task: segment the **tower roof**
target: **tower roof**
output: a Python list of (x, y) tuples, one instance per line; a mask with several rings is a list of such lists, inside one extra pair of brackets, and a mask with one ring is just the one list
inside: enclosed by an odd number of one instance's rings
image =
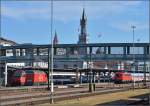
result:
[(55, 35), (53, 40), (53, 44), (58, 44), (57, 32), (55, 30)]
[(87, 18), (86, 19), (85, 9), (83, 7), (82, 19), (82, 20), (86, 20)]
[(85, 12), (85, 10), (83, 7), (83, 11), (82, 16), (80, 20), (80, 25), (81, 29), (80, 27), (81, 31), (79, 36), (79, 40), (78, 43), (81, 44), (86, 44), (87, 42), (87, 30), (86, 32), (87, 28), (87, 20)]

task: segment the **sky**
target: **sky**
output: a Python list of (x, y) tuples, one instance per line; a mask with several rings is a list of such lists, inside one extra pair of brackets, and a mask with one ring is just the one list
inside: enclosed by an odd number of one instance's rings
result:
[[(135, 42), (138, 42), (138, 39), (140, 39), (139, 42), (148, 42), (149, 36), (149, 5), (148, 0), (142, 0), (140, 1), (93, 1), (95, 2), (89, 1), (54, 1), (53, 6), (53, 36), (56, 30), (58, 35), (58, 39), (60, 44), (68, 44), (73, 43), (73, 44), (78, 42), (79, 31), (80, 27), (80, 19), (82, 15), (83, 8), (85, 8), (87, 19), (87, 30), (89, 39), (89, 43), (128, 43), (133, 42), (132, 30), (131, 26), (133, 25), (136, 26), (135, 31)], [(14, 40), (18, 43), (24, 43), (43, 44), (47, 44), (51, 43), (51, 1), (7, 1), (3, 0), (1, 3), (1, 36), (10, 40)]]

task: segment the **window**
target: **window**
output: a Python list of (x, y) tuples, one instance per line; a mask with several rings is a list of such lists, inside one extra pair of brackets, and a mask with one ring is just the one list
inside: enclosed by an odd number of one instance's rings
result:
[(77, 68), (78, 67), (77, 64), (73, 64), (75, 65), (72, 67)]
[(65, 64), (64, 67), (66, 70), (68, 67), (68, 65)]
[(57, 68), (57, 66), (58, 65), (54, 64), (54, 68)]

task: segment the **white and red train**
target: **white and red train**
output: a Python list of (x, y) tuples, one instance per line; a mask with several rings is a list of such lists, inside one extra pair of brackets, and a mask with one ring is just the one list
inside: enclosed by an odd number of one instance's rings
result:
[(115, 83), (120, 83), (133, 82), (141, 82), (147, 80), (145, 81), (150, 81), (150, 74), (148, 73), (135, 73), (121, 72), (116, 72), (114, 78), (113, 78)]

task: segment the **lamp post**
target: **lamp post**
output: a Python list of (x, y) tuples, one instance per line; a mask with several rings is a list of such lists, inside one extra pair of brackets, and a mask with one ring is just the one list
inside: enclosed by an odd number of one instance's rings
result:
[[(136, 68), (138, 72), (139, 70), (139, 62), (137, 62), (137, 68)], [(140, 41), (140, 39), (137, 39), (137, 43), (141, 42)], [(138, 49), (138, 56), (140, 54), (139, 50), (139, 46)], [(138, 87), (140, 84), (141, 83), (138, 83)], [(138, 79), (139, 81), (139, 77), (138, 75)]]
[[(150, 56), (150, 26), (149, 27), (149, 58)], [(148, 66), (149, 76), (150, 76), (150, 59), (149, 61), (148, 64), (149, 62)], [(149, 103), (150, 105), (150, 91), (149, 94), (149, 98), (148, 96), (149, 100), (148, 99)], [(150, 77), (149, 77), (148, 81), (150, 82)], [(150, 6), (150, 2), (149, 0), (149, 4)], [(150, 90), (150, 85), (149, 88)], [(149, 19), (150, 20), (150, 16)], [(150, 21), (149, 22), (150, 25)]]
[[(150, 31), (149, 33), (149, 58), (150, 56)], [(149, 77), (150, 75), (150, 61), (149, 59), (148, 65)], [(149, 96), (148, 99), (150, 105), (150, 91), (149, 93)], [(148, 80), (150, 83), (150, 76)], [(149, 32), (150, 30), (150, 26), (149, 27)], [(149, 0), (149, 4), (150, 6), (150, 2)], [(149, 88), (150, 90), (150, 85)], [(150, 19), (150, 17), (148, 18)], [(149, 22), (150, 25), (150, 21)]]
[(134, 34), (136, 26), (132, 25), (131, 27), (133, 32), (133, 91), (135, 87), (135, 81), (134, 77), (135, 69), (135, 60), (134, 47), (135, 47), (134, 38), (135, 34), (134, 36), (135, 32)]
[[(103, 51), (101, 47), (97, 48), (99, 49), (99, 53), (100, 55), (103, 54)], [(99, 77), (98, 82), (99, 84), (100, 82), (100, 72), (98, 72), (98, 79)], [(102, 36), (102, 35), (101, 32), (98, 36), (99, 40)], [(102, 41), (98, 42), (101, 43), (101, 42)]]
[(90, 73), (89, 84), (89, 92), (93, 92), (93, 88), (92, 77), (92, 48), (90, 46), (90, 64), (89, 65), (90, 71), (89, 75)]
[[(53, 103), (53, 94), (54, 90), (53, 77), (53, 0), (51, 0), (51, 52), (50, 54), (50, 49), (48, 49), (48, 76), (50, 77), (47, 79), (51, 81), (48, 81), (48, 89), (49, 89), (51, 90), (50, 95), (50, 103)], [(50, 82), (51, 84), (51, 89), (50, 89), (49, 84)]]
[[(139, 62), (137, 62), (137, 71), (139, 71)], [(140, 51), (138, 46), (138, 51), (137, 52), (139, 56), (140, 52)], [(140, 43), (140, 39), (137, 39), (137, 43)]]

